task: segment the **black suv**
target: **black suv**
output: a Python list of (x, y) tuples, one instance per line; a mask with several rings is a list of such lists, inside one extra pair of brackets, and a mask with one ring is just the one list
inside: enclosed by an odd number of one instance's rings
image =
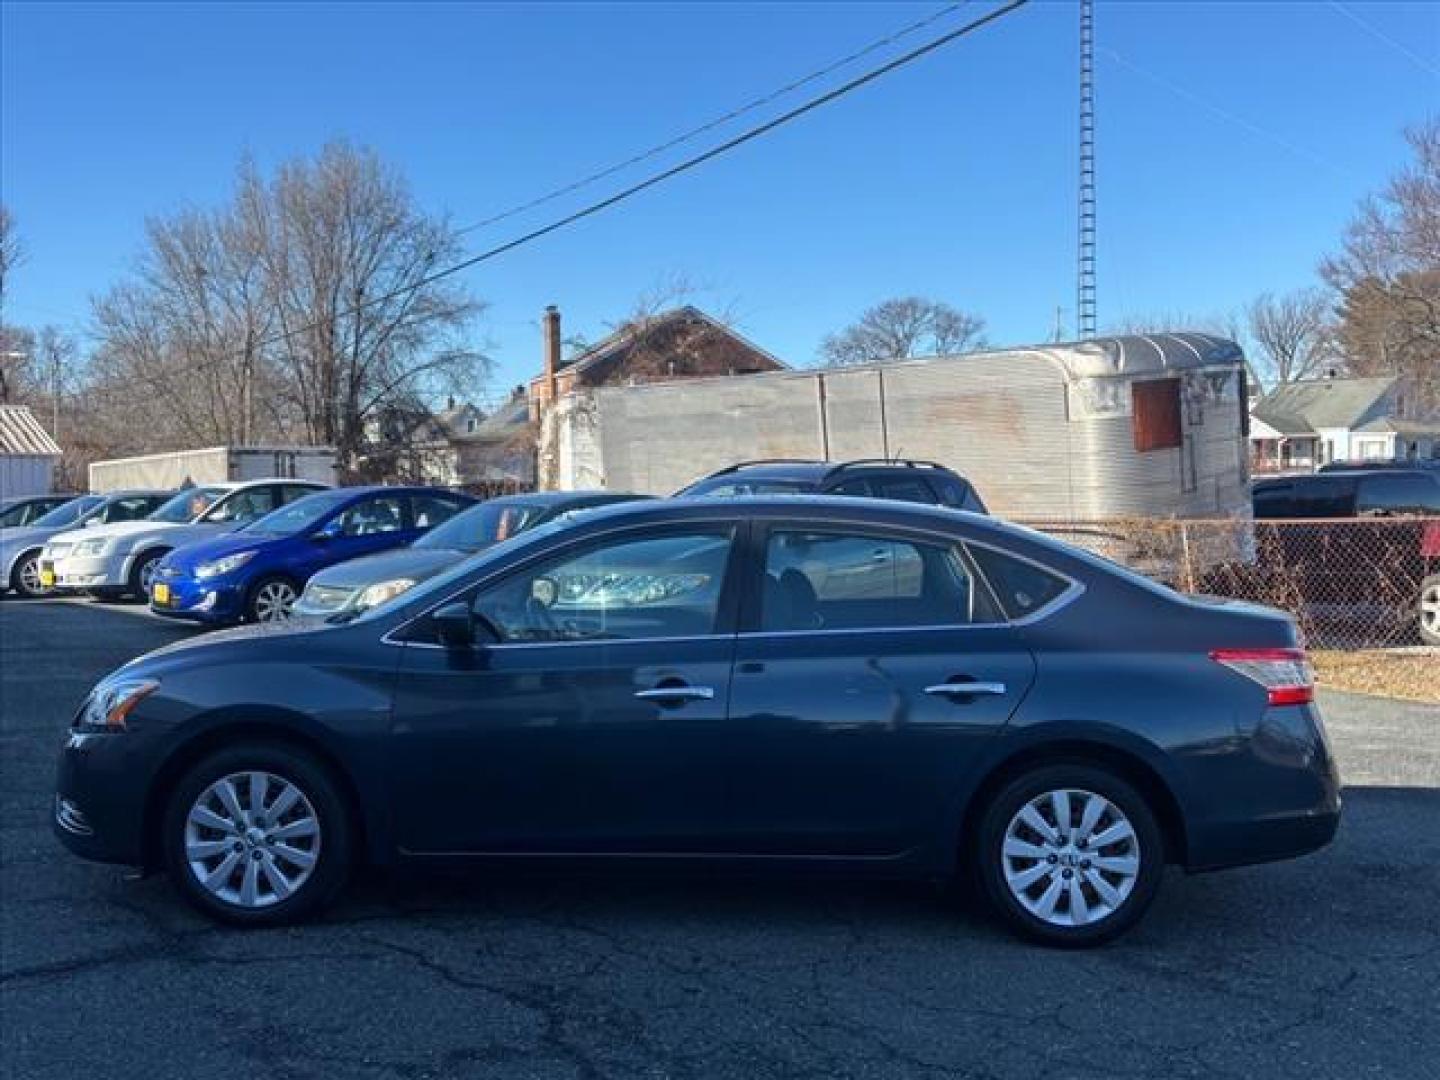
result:
[(882, 498), (951, 507), (983, 514), (988, 512), (978, 493), (969, 482), (945, 466), (926, 461), (895, 459), (863, 459), (841, 463), (799, 459), (771, 459), (738, 463), (701, 478), (676, 493), (676, 497), (727, 497), (770, 494), (822, 494)]
[[(1425, 469), (1377, 469), (1323, 472), (1319, 474), (1257, 481), (1251, 490), (1256, 521), (1290, 521), (1286, 527), (1274, 531), (1272, 558), (1280, 558), (1291, 573), (1300, 572), (1309, 602), (1355, 612), (1381, 605), (1416, 612), (1418, 633), (1426, 644), (1440, 645), (1440, 505), (1440, 471)], [(1403, 519), (1370, 527), (1325, 520), (1346, 518)]]

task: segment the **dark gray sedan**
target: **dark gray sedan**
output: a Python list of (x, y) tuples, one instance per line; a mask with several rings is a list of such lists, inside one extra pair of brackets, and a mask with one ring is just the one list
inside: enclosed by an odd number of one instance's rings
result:
[(540, 856), (588, 864), (828, 867), (933, 878), (972, 877), (1008, 925), (1043, 942), (1093, 945), (1130, 927), (1152, 903), (1167, 862), (1195, 871), (1292, 857), (1328, 844), (1340, 819), (1340, 787), (1295, 625), (1282, 612), (1243, 603), (1190, 599), (1053, 539), (977, 515), (878, 499), (784, 498), (640, 502), (595, 510), (528, 531), (351, 620), (230, 632), (172, 646), (131, 662), (100, 682), (78, 712), (61, 754), (54, 823), (65, 844), (88, 858), (166, 868), (182, 893), (209, 915), (241, 925), (269, 925), (315, 912), (341, 888), (354, 866), (435, 863), (533, 864)]
[(527, 493), (493, 498), (456, 516), (407, 547), (342, 563), (313, 575), (291, 612), (298, 616), (328, 616), (361, 611), (387, 601), (490, 546), (567, 513), (642, 498), (633, 494), (601, 491)]

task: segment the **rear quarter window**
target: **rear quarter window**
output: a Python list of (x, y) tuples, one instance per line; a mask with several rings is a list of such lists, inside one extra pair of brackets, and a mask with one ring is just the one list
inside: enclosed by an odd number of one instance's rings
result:
[(1069, 580), (1028, 561), (993, 548), (977, 545), (967, 545), (969, 552), (997, 598), (1007, 618), (1014, 620), (1030, 617), (1050, 606), (1070, 588)]

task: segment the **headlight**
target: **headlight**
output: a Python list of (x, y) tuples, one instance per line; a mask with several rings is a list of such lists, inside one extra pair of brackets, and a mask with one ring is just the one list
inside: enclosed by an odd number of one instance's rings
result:
[(119, 680), (112, 683), (101, 683), (92, 691), (83, 708), (78, 725), (83, 730), (114, 732), (125, 730), (127, 717), (138, 703), (160, 686), (159, 682), (152, 679), (132, 679)]
[(80, 541), (75, 548), (74, 555), (78, 557), (91, 556), (100, 554), (105, 550), (106, 540), (102, 538), (96, 538)]
[(197, 578), (206, 579), (230, 573), (242, 566), (254, 557), (255, 551), (248, 551), (227, 556), (214, 561), (200, 564), (196, 569), (195, 573)]
[(373, 584), (361, 591), (352, 606), (355, 611), (364, 611), (383, 604), (413, 587), (417, 583), (411, 578), (397, 578)]

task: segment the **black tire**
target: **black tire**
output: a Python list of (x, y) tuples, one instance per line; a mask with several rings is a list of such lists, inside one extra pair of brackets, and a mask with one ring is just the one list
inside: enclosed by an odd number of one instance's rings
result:
[(245, 609), (245, 618), (248, 622), (257, 623), (270, 620), (265, 619), (263, 613), (264, 599), (269, 588), (276, 586), (283, 586), (289, 589), (291, 594), (291, 604), (298, 600), (301, 590), (291, 579), (282, 575), (271, 575), (262, 578), (251, 586), (246, 598)]
[(1440, 647), (1440, 573), (1427, 577), (1421, 584), (1419, 601), (1417, 605), (1417, 627), (1420, 639), (1427, 645)]
[[(258, 928), (288, 924), (313, 916), (333, 900), (348, 880), (354, 859), (354, 833), (351, 811), (340, 784), (328, 767), (304, 751), (281, 743), (257, 742), (222, 750), (201, 760), (183, 775), (170, 795), (163, 821), (161, 840), (165, 864), (176, 887), (196, 909), (216, 920), (239, 927)], [(313, 811), (320, 831), (313, 841), (318, 854), (307, 876), (286, 898), (276, 899), (267, 883), (263, 888), (273, 895), (265, 906), (246, 906), (213, 893), (198, 877), (186, 853), (186, 821), (195, 802), (213, 785), (224, 778), (259, 771), (297, 787)], [(269, 858), (269, 854), (246, 846), (228, 880), (242, 878), (246, 857)], [(255, 849), (261, 848), (266, 841), (257, 835), (253, 841)]]
[(53, 594), (54, 589), (46, 589), (38, 585), (38, 566), (41, 549), (37, 548), (22, 554), (13, 565), (9, 586), (18, 596), (28, 599), (35, 599)]
[(168, 553), (166, 550), (154, 550), (143, 554), (136, 561), (132, 567), (127, 584), (126, 592), (131, 597), (144, 602), (149, 602), (149, 596), (144, 584), (146, 572)]
[[(971, 859), (986, 901), (1012, 931), (1031, 940), (1062, 947), (1094, 946), (1113, 939), (1134, 925), (1153, 902), (1163, 876), (1165, 857), (1163, 835), (1153, 810), (1133, 786), (1109, 770), (1091, 764), (1054, 764), (1037, 766), (1012, 779), (988, 802), (976, 833)], [(1026, 805), (1052, 791), (1084, 792), (1100, 796), (1127, 818), (1135, 838), (1124, 854), (1131, 855), (1138, 846), (1139, 867), (1128, 892), (1112, 911), (1082, 925), (1058, 925), (1029, 910), (1007, 883), (1004, 849), (1008, 827)], [(1031, 898), (1044, 893), (1052, 883), (1059, 884), (1068, 918), (1070, 879), (1080, 875), (1076, 883), (1089, 902), (1101, 907), (1105, 903), (1083, 875), (1091, 873), (1090, 853), (1071, 844), (1055, 857), (1060, 860), (1032, 887)], [(1073, 798), (1072, 830), (1083, 808), (1083, 801)], [(1067, 855), (1081, 862), (1086, 869), (1063, 869)], [(1041, 860), (1013, 863), (1017, 869), (1039, 867)], [(1107, 885), (1119, 879), (1105, 878)], [(1057, 907), (1055, 917), (1063, 917)]]

